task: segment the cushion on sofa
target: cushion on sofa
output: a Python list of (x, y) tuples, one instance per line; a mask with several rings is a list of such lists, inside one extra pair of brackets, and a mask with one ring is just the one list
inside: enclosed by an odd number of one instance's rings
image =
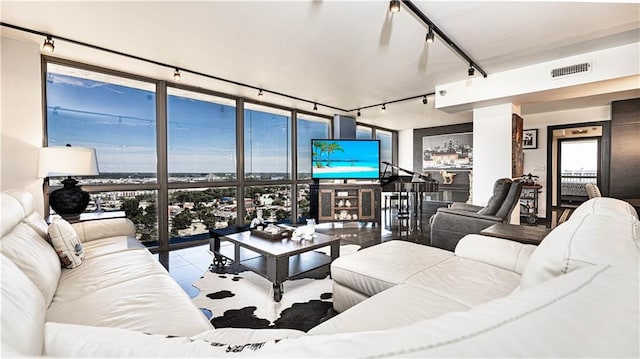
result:
[(61, 272), (60, 263), (55, 251), (47, 241), (46, 230), (46, 222), (34, 212), (33, 197), (27, 191), (8, 190), (1, 193), (2, 212), (0, 218), (2, 229), (0, 252), (15, 264), (36, 286), (41, 292), (47, 307), (55, 292)]
[(583, 267), (596, 264), (618, 264), (637, 261), (638, 253), (638, 241), (640, 241), (640, 223), (637, 219), (630, 217), (616, 217), (607, 215), (587, 214), (576, 218), (572, 218), (568, 221), (561, 224), (548, 234), (531, 256), (522, 276), (521, 289), (530, 288), (550, 279), (570, 272)]
[(59, 302), (71, 301), (102, 289), (135, 279), (161, 274), (166, 274), (164, 267), (146, 250), (131, 250), (124, 255), (120, 252), (85, 259), (85, 264), (72, 270), (63, 270), (59, 282), (54, 301)]
[[(55, 297), (47, 312), (47, 321), (75, 324), (114, 327), (142, 331), (147, 333), (189, 336), (212, 328), (211, 324), (200, 310), (194, 306), (191, 300), (184, 290), (166, 272), (162, 274), (154, 274), (135, 278), (119, 283), (100, 288), (71, 300)], [(87, 310), (78, 310), (78, 308), (90, 308)], [(84, 265), (78, 268), (82, 269)]]
[(122, 236), (135, 237), (136, 232), (135, 227), (132, 221), (126, 218), (112, 218), (110, 219), (104, 219), (88, 221), (84, 221), (72, 224), (73, 227), (82, 242), (85, 243), (99, 239)]
[(489, 264), (521, 274), (523, 271), (531, 255), (538, 246), (524, 244), (509, 240), (481, 235), (475, 234), (469, 234), (461, 239), (458, 243), (455, 249), (455, 255), (462, 258), (465, 258)]
[(413, 275), (407, 279), (404, 283), (436, 293), (441, 296), (470, 307), (510, 294), (519, 284), (521, 276), (514, 272), (481, 262), (454, 256), (438, 264)]
[(406, 284), (399, 284), (393, 287), (366, 299), (313, 328), (307, 334), (314, 335), (380, 330), (395, 328), (414, 323), (420, 320), (434, 318), (448, 312), (468, 310), (468, 306), (429, 290)]
[(61, 263), (65, 268), (72, 269), (81, 265), (84, 258), (84, 250), (81, 241), (70, 223), (63, 219), (58, 217), (56, 217), (50, 225), (48, 231), (51, 242), (59, 257)]
[(331, 266), (332, 281), (339, 283), (348, 284), (347, 286), (367, 296), (372, 296), (397, 284), (401, 283), (414, 274), (439, 263), (453, 256), (453, 252), (404, 241), (394, 240), (363, 249), (353, 254), (336, 259)]
[(10, 354), (38, 356), (42, 353), (44, 338), (44, 328), (46, 307), (45, 300), (41, 292), (25, 274), (11, 261), (0, 253), (1, 270), (3, 281), (0, 287), (1, 293), (2, 313), (0, 330), (2, 343), (1, 347), (2, 351), (0, 356), (5, 357), (14, 356)]
[(48, 307), (52, 299), (56, 290), (61, 272), (60, 260), (51, 245), (44, 239), (31, 227), (22, 221), (13, 230), (2, 237), (1, 242), (0, 251), (20, 269), (38, 288), (41, 292)]

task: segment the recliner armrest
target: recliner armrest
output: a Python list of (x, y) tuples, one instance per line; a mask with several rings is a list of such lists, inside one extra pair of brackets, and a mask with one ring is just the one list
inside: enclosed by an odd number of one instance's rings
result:
[(476, 213), (485, 207), (465, 203), (461, 202), (453, 202), (449, 208), (452, 209), (462, 210), (470, 212), (476, 212)]
[(522, 274), (531, 255), (537, 247), (534, 245), (524, 244), (506, 239), (498, 238), (475, 234), (469, 234), (462, 238), (458, 243), (455, 249), (456, 256), (481, 262), (492, 265), (521, 274)]
[(502, 222), (503, 219), (500, 217), (489, 215), (484, 215), (473, 212), (471, 212), (464, 210), (449, 208), (438, 208), (437, 213), (441, 213), (451, 215), (456, 215), (476, 219), (491, 221), (498, 223), (498, 222)]
[(110, 219), (105, 219), (86, 221), (71, 224), (78, 235), (79, 239), (84, 242), (110, 237), (121, 236), (135, 237), (136, 229), (135, 231), (135, 226), (132, 221), (126, 218), (114, 218)]

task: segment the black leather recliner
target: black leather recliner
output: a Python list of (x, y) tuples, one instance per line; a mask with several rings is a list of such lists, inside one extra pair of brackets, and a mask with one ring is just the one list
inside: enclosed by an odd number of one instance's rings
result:
[(496, 223), (509, 223), (511, 215), (516, 205), (518, 205), (523, 183), (519, 181), (514, 181), (508, 178), (501, 178), (495, 182), (492, 196), (485, 207), (471, 205), (464, 203), (454, 203), (448, 208), (439, 208), (435, 214), (430, 218), (430, 236), (431, 246), (453, 251), (461, 238), (468, 234), (478, 233), (482, 230)]

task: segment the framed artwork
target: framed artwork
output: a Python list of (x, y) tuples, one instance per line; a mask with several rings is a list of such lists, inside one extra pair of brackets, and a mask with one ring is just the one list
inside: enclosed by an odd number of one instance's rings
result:
[(466, 133), (455, 133), (442, 135), (426, 136), (422, 137), (422, 171), (450, 169), (464, 169), (469, 170), (473, 168), (473, 132)]
[(538, 145), (538, 129), (531, 129), (527, 130), (523, 130), (523, 149), (537, 149)]

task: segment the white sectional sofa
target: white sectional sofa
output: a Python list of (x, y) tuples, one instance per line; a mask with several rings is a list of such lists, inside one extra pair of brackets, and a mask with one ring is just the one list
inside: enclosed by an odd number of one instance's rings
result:
[[(1, 315), (2, 357), (12, 354), (29, 355), (41, 355), (45, 349), (45, 323), (62, 323), (86, 326), (118, 328), (153, 334), (176, 336), (189, 336), (213, 329), (209, 321), (148, 250), (135, 239), (135, 228), (128, 219), (107, 219), (72, 224), (84, 248), (84, 259), (80, 265), (72, 269), (63, 268), (56, 252), (48, 242), (48, 226), (42, 217), (34, 211), (32, 195), (24, 191), (4, 191), (1, 197), (1, 222), (0, 259), (2, 263), (2, 300)], [(278, 337), (303, 334), (296, 331), (271, 333)], [(240, 341), (248, 340), (242, 335), (251, 335), (250, 331), (244, 334), (240, 330), (236, 333)], [(218, 336), (228, 332), (220, 331)]]
[[(43, 227), (30, 230), (31, 215), (22, 215), (19, 221), (12, 219), (5, 225), (5, 197), (3, 193), (2, 247), (2, 353), (22, 355), (125, 357), (215, 357), (219, 356), (290, 357), (640, 357), (640, 223), (634, 209), (624, 202), (608, 198), (595, 198), (580, 206), (568, 221), (554, 229), (537, 248), (480, 236), (464, 238), (454, 253), (404, 242), (390, 242), (376, 246), (335, 262), (333, 277), (336, 283), (335, 303), (343, 312), (312, 330), (309, 334), (263, 330), (228, 331), (208, 328), (195, 308), (185, 309), (184, 323), (175, 323), (172, 305), (182, 306), (188, 300), (175, 284), (176, 297), (156, 311), (137, 304), (137, 299), (145, 296), (146, 286), (131, 286), (129, 315), (148, 318), (148, 324), (136, 319), (129, 324), (123, 314), (116, 314), (120, 319), (115, 322), (107, 321), (114, 306), (100, 309), (82, 300), (68, 321), (49, 320), (51, 307), (47, 302), (40, 276), (56, 278), (54, 266), (43, 267), (42, 258), (21, 259), (28, 254), (42, 250), (31, 245), (21, 256), (10, 241), (24, 240), (27, 232), (36, 231), (43, 242)], [(104, 243), (118, 243), (119, 253), (112, 245), (100, 246), (100, 257), (143, 249), (122, 248), (125, 241), (111, 238)], [(72, 276), (59, 275), (58, 288)], [(90, 323), (78, 322), (84, 313), (92, 317)], [(109, 292), (113, 301), (126, 294)], [(187, 332), (173, 338), (177, 332), (173, 324)], [(72, 272), (95, 259), (88, 256), (84, 263)], [(100, 281), (99, 273), (93, 272), (94, 281)], [(91, 285), (88, 280), (74, 288)], [(71, 306), (59, 309), (72, 313)], [(51, 303), (57, 301), (55, 291)], [(167, 283), (166, 294), (172, 290)], [(98, 309), (102, 315), (91, 314)]]
[(519, 285), (525, 265), (536, 247), (502, 239), (468, 234), (458, 243), (455, 253), (441, 249), (398, 240), (391, 241), (362, 250), (352, 255), (342, 257), (333, 262), (332, 267), (334, 309), (342, 314), (313, 328), (309, 334), (323, 334), (341, 332), (355, 332), (365, 330), (382, 330), (414, 323), (420, 320), (432, 318), (448, 312), (467, 310), (479, 304), (508, 295)]

